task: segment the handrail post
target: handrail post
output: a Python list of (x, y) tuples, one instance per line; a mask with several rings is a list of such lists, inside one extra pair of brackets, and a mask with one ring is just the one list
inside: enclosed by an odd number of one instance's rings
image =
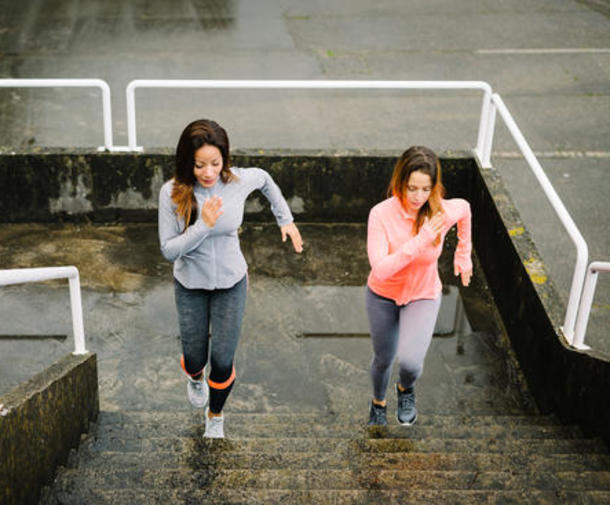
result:
[(79, 274), (77, 269), (74, 267), (74, 274), (69, 279), (69, 285), (72, 317), (74, 340), (75, 349), (73, 353), (75, 355), (79, 355), (86, 354), (84, 329), (82, 309), (82, 304)]
[(492, 168), (491, 157), (494, 137), (497, 108), (494, 101), (492, 100), (489, 106), (486, 133), (483, 143), (483, 153), (481, 161), (482, 168)]
[(566, 313), (564, 321), (563, 332), (568, 342), (574, 346), (575, 330), (577, 316), (581, 303), (581, 298), (586, 275), (588, 258), (588, 246), (576, 227), (577, 236), (571, 237), (577, 248), (577, 255), (576, 264), (574, 269)]
[(129, 83), (126, 89), (127, 122), (128, 144), (128, 149), (132, 151), (142, 151), (143, 148), (137, 146), (136, 110), (135, 101), (135, 91), (138, 84), (138, 80), (134, 80)]
[(489, 112), (490, 107), (494, 105), (491, 100), (492, 94), (491, 90), (485, 90), (483, 96), (479, 126), (477, 141), (475, 152), (484, 169), (485, 168), (490, 168), (484, 164), (485, 154), (485, 142), (491, 128), (492, 136), (493, 134), (493, 126), (490, 127), (489, 121), (490, 117)]
[(577, 317), (572, 347), (582, 350), (587, 350), (591, 348), (584, 344), (585, 335), (589, 319), (597, 282), (599, 272), (610, 272), (610, 262), (592, 262), (588, 267)]
[(104, 148), (107, 150), (112, 151), (113, 147), (113, 135), (112, 118), (111, 95), (110, 89), (107, 83), (103, 80), (97, 79), (102, 92), (103, 119), (104, 137)]

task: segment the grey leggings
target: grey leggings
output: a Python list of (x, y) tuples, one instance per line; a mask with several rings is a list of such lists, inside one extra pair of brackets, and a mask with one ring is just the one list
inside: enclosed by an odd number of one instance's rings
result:
[(192, 376), (197, 376), (202, 372), (208, 360), (208, 349), (210, 337), (210, 324), (214, 333), (211, 344), (210, 359), (211, 368), (208, 380), (210, 388), (210, 410), (214, 413), (220, 413), (233, 385), (235, 376), (233, 362), (240, 334), (246, 299), (247, 278), (245, 274), (242, 279), (231, 288), (211, 290), (185, 288), (174, 278), (175, 296), (183, 354), (185, 371)]
[(436, 299), (420, 299), (401, 306), (396, 305), (395, 301), (375, 294), (367, 285), (366, 290), (366, 305), (374, 354), (371, 366), (371, 375), (373, 386), (373, 392), (375, 400), (384, 401), (394, 359), (398, 354), (399, 376), (400, 384), (405, 388), (410, 388), (421, 375), (427, 350), (430, 344), (441, 302), (441, 295)]

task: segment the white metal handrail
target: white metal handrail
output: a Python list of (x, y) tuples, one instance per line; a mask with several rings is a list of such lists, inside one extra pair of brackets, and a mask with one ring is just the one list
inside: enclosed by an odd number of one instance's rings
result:
[(586, 350), (591, 348), (583, 343), (589, 319), (599, 271), (600, 272), (610, 273), (610, 262), (600, 262), (592, 262), (588, 267), (581, 300), (577, 316), (573, 347)]
[(486, 124), (489, 116), (488, 110), (491, 102), (492, 88), (488, 83), (481, 81), (382, 81), (318, 80), (142, 80), (131, 80), (126, 89), (127, 116), (128, 130), (128, 148), (133, 151), (141, 151), (142, 147), (137, 146), (136, 133), (136, 122), (135, 89), (140, 88), (163, 88), (252, 89), (366, 89), (459, 90), (478, 90), (483, 91), (483, 97), (477, 142), (474, 151), (480, 159), (484, 142), (483, 135), (489, 131)]
[[(574, 334), (576, 316), (579, 306), (586, 270), (588, 258), (588, 247), (582, 235), (552, 185), (500, 96), (494, 92), (489, 112), (490, 117), (486, 124), (493, 129), (495, 121), (495, 111), (499, 112), (512, 136), (517, 144), (551, 204), (576, 247), (577, 255), (567, 307), (564, 321), (563, 330), (564, 335), (571, 345), (575, 345)], [(486, 133), (483, 157), (489, 161), (493, 137), (493, 131)]]
[(0, 87), (7, 88), (45, 88), (68, 87), (93, 87), (101, 89), (102, 93), (102, 106), (103, 118), (104, 140), (104, 146), (98, 149), (114, 151), (113, 142), (111, 100), (110, 88), (104, 80), (98, 79), (55, 79), (51, 78), (47, 79), (32, 79), (28, 78), (20, 79), (6, 78), (8, 79), (0, 79)]
[(65, 266), (61, 267), (50, 267), (34, 268), (12, 269), (0, 270), (0, 286), (24, 283), (38, 282), (56, 279), (69, 278), (69, 287), (75, 350), (72, 354), (77, 355), (86, 354), (82, 307), (79, 273), (77, 268), (73, 266)]

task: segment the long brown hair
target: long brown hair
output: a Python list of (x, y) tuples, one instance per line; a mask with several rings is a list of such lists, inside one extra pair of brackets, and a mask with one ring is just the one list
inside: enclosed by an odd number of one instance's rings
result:
[[(441, 167), (437, 155), (430, 149), (423, 146), (412, 146), (404, 152), (396, 162), (391, 180), (387, 191), (388, 197), (395, 196), (400, 200), (404, 208), (407, 209), (406, 192), (410, 175), (414, 172), (418, 171), (430, 176), (432, 183), (432, 189), (428, 201), (419, 209), (415, 223), (415, 233), (418, 233), (426, 218), (430, 218), (437, 213), (442, 211), (441, 201), (445, 193), (441, 178)], [(440, 241), (440, 234), (434, 243), (436, 246)]]
[(192, 122), (185, 127), (179, 139), (176, 149), (176, 162), (174, 176), (174, 183), (171, 196), (172, 200), (177, 206), (177, 216), (184, 219), (186, 229), (197, 217), (197, 205), (194, 193), (194, 188), (197, 181), (194, 174), (195, 152), (205, 145), (211, 145), (217, 147), (221, 153), (223, 165), (220, 174), (221, 180), (225, 183), (237, 179), (230, 169), (229, 139), (226, 132), (216, 121), (201, 119)]

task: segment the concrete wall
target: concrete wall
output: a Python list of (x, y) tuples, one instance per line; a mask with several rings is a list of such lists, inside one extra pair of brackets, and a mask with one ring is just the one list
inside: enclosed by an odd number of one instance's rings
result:
[[(145, 155), (94, 153), (73, 154), (51, 151), (40, 153), (0, 154), (0, 187), (9, 189), (0, 200), (0, 222), (50, 222), (88, 220), (95, 222), (136, 221), (156, 221), (157, 198), (161, 185), (172, 176), (174, 156), (169, 150), (149, 153)], [(297, 220), (303, 222), (349, 222), (365, 220), (371, 203), (383, 199), (397, 153), (331, 155), (313, 152), (268, 152), (251, 151), (232, 155), (232, 164), (237, 167), (257, 166), (268, 170), (280, 186)], [(246, 207), (246, 219), (250, 221), (269, 221), (271, 217), (266, 200), (259, 191), (248, 200)], [(446, 177), (449, 187), (462, 187), (451, 183), (462, 177), (467, 154), (458, 154), (454, 157), (447, 157), (444, 162)]]
[(96, 355), (91, 353), (79, 356), (69, 355), (0, 398), (0, 485), (0, 502), (4, 505), (18, 505), (37, 504), (42, 486), (50, 484), (58, 465), (65, 465), (70, 449), (78, 446), (82, 432), (88, 431), (89, 423), (96, 419), (99, 408)]

